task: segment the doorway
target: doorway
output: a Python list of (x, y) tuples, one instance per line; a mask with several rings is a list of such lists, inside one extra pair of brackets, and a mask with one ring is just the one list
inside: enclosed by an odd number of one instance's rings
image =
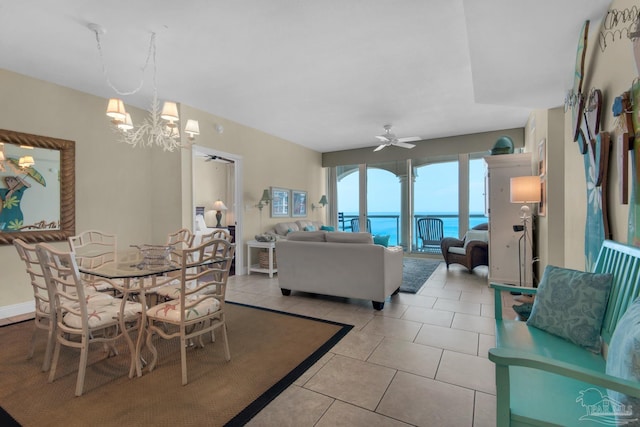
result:
[(213, 208), (216, 201), (221, 201), (226, 208), (220, 220), (221, 228), (228, 228), (235, 237), (236, 250), (235, 257), (235, 274), (244, 274), (242, 229), (243, 219), (243, 213), (242, 182), (242, 157), (237, 155), (194, 144), (192, 148), (192, 230), (196, 230), (196, 208), (204, 209), (204, 216), (207, 227), (216, 227), (218, 222), (216, 216), (216, 212)]

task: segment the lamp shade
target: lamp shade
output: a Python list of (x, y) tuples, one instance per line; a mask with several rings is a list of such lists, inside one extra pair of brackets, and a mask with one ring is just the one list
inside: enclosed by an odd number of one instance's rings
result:
[(327, 195), (322, 195), (320, 201), (318, 203), (323, 206), (323, 207), (327, 205), (328, 203), (326, 196)]
[(108, 100), (108, 105), (106, 115), (111, 118), (118, 121), (124, 121), (126, 117), (126, 113), (123, 101), (120, 99), (112, 98)]
[(131, 117), (129, 113), (126, 113), (124, 122), (118, 124), (117, 127), (121, 130), (126, 132), (127, 131), (133, 129), (133, 126)]
[(19, 167), (24, 168), (32, 166), (35, 164), (34, 160), (32, 156), (24, 156), (19, 158)]
[(185, 132), (188, 134), (191, 139), (195, 136), (200, 134), (199, 129), (199, 124), (197, 120), (189, 119), (186, 124), (185, 128)]
[(260, 201), (263, 202), (268, 203), (271, 199), (270, 193), (268, 189), (265, 189), (264, 188), (262, 197)]
[(177, 105), (175, 102), (165, 101), (163, 105), (161, 116), (162, 119), (167, 120), (171, 122), (180, 120), (179, 119)]
[(512, 177), (510, 180), (510, 201), (513, 203), (538, 203), (541, 199), (541, 186), (540, 177), (536, 175), (537, 176), (530, 176)]
[(226, 205), (220, 200), (218, 200), (214, 202), (212, 209), (216, 211), (226, 211), (227, 209)]

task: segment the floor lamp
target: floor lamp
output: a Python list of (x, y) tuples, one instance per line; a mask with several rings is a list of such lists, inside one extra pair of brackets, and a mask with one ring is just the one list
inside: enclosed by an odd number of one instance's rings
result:
[[(510, 179), (510, 199), (511, 203), (517, 203), (522, 204), (520, 217), (523, 225), (523, 235), (520, 239), (519, 244), (519, 274), (520, 286), (527, 283), (527, 266), (525, 266), (523, 275), (523, 261), (527, 263), (527, 257), (528, 235), (529, 229), (528, 225), (531, 219), (530, 208), (528, 204), (533, 203), (539, 203), (541, 199), (541, 187), (540, 176), (526, 176), (514, 177)], [(524, 260), (521, 256), (520, 245), (520, 241), (524, 242), (523, 248)]]

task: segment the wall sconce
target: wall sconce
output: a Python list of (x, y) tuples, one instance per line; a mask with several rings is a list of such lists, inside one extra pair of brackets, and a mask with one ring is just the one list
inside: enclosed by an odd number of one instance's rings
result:
[(220, 200), (218, 200), (214, 202), (212, 209), (216, 211), (215, 218), (216, 216), (217, 223), (215, 227), (218, 228), (222, 227), (221, 222), (222, 216), (222, 212), (220, 211), (226, 211), (227, 209), (226, 205)]
[[(324, 208), (328, 203), (326, 196), (327, 195), (322, 195), (320, 201), (319, 199), (318, 205), (316, 205), (312, 203), (311, 208), (312, 206), (312, 210), (314, 210), (317, 208)], [(322, 206), (319, 206), (320, 205)]]
[(271, 197), (268, 189), (264, 189), (263, 192), (262, 197), (259, 201), (257, 205), (255, 205), (261, 212), (263, 208), (266, 204), (267, 206), (271, 200)]

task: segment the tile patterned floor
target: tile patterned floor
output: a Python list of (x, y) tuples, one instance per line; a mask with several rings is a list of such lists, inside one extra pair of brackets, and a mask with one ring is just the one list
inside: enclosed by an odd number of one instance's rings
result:
[[(495, 426), (495, 368), (487, 358), (488, 349), (495, 345), (493, 313), (494, 309), (493, 294), (487, 286), (487, 269), (479, 266), (471, 275), (462, 266), (452, 265), (448, 271), (442, 263), (417, 294), (400, 293), (387, 301), (382, 311), (374, 311), (369, 301), (317, 296), (293, 292), (288, 298), (281, 295), (276, 276), (270, 280), (267, 275), (234, 276), (229, 279), (227, 300), (351, 324), (355, 327), (345, 338), (254, 418), (248, 426), (364, 426), (439, 426), (474, 427)], [(504, 316), (514, 317), (512, 297), (506, 295), (502, 301)], [(31, 318), (32, 314), (0, 320), (0, 325)]]
[[(265, 275), (238, 276), (230, 279), (228, 300), (256, 305), (355, 325), (353, 330), (314, 366), (254, 418), (248, 426), (436, 426), (474, 427), (495, 426), (495, 368), (487, 358), (488, 349), (494, 346), (494, 297), (487, 285), (487, 269), (480, 267), (470, 275), (463, 267), (452, 265), (448, 271), (442, 263), (417, 294), (398, 294), (387, 301), (382, 311), (374, 312), (369, 301), (351, 300), (294, 293), (287, 298), (280, 295), (277, 278), (270, 279)], [(510, 308), (513, 302), (505, 298), (503, 305), (506, 314), (516, 316)]]

